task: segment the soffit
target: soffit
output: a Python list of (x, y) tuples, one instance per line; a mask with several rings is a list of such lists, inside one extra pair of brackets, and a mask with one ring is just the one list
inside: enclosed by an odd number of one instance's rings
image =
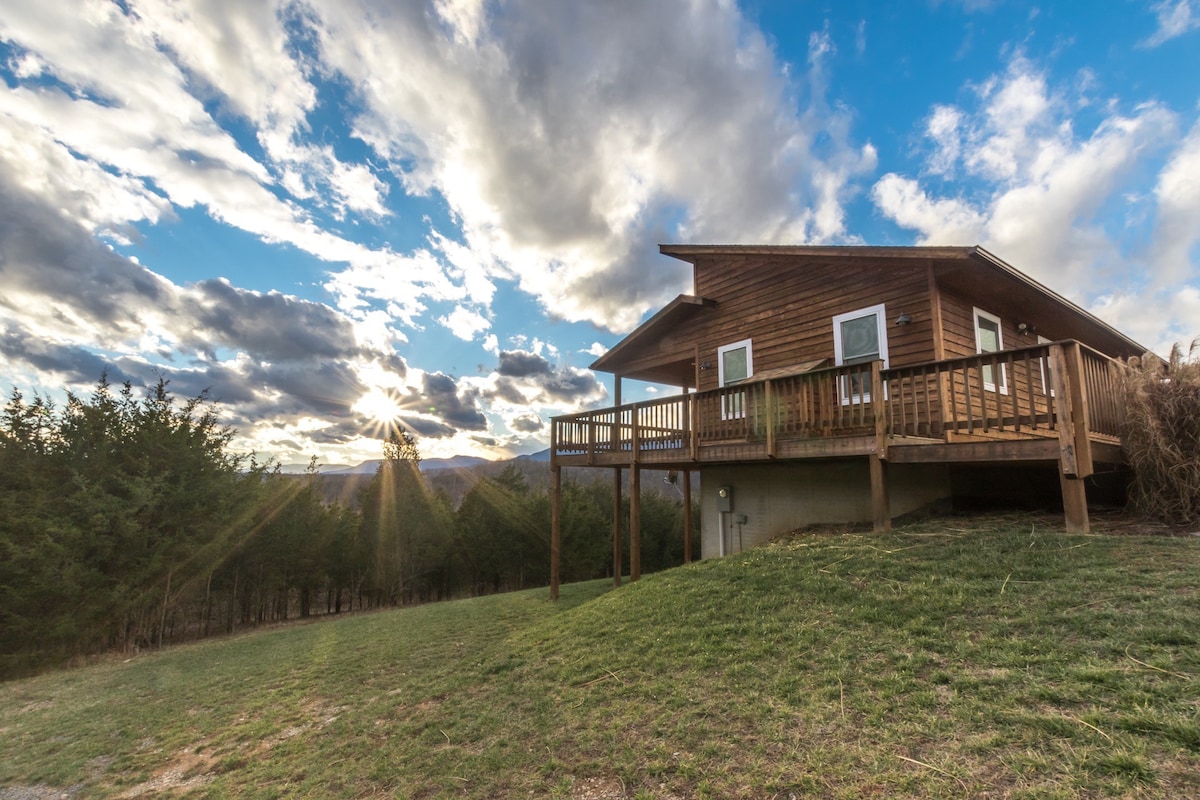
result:
[[(681, 294), (591, 364), (589, 369), (607, 372), (642, 380), (660, 381), (656, 378), (642, 377), (646, 374), (661, 372), (664, 368), (672, 375), (680, 374), (682, 361), (692, 361), (692, 353), (664, 353), (660, 351), (661, 341), (681, 324), (714, 305), (712, 301), (690, 295)], [(686, 383), (675, 385), (692, 385), (694, 377), (689, 376)]]

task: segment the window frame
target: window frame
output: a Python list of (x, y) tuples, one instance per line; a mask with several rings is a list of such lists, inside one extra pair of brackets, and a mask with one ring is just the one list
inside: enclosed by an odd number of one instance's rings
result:
[[(883, 362), (883, 368), (887, 369), (889, 365), (886, 304), (881, 303), (835, 315), (832, 319), (835, 355), (835, 366), (844, 366), (845, 362), (842, 335), (842, 323), (875, 315), (879, 348), (878, 356)], [(842, 405), (849, 405), (853, 403), (871, 403), (871, 392), (857, 392), (850, 382), (845, 378), (839, 382), (839, 392)]]
[[(977, 354), (982, 355), (986, 353), (999, 352), (1004, 351), (1003, 336), (1003, 324), (1000, 317), (977, 307), (973, 307), (973, 323)], [(999, 367), (999, 381), (993, 374), (993, 380), (988, 382), (986, 372), (984, 372), (984, 391), (998, 392), (1006, 396), (1009, 392), (1007, 378), (1006, 365), (1002, 363)], [(980, 318), (992, 323), (996, 326), (996, 350), (984, 350), (981, 335)], [(987, 370), (991, 365), (981, 365), (981, 369)]]
[[(748, 338), (717, 347), (718, 387), (723, 388), (748, 381), (754, 375), (752, 338)], [(724, 356), (727, 352), (745, 348), (746, 354), (746, 377), (726, 384)], [(746, 409), (745, 392), (742, 393), (722, 396), (721, 410), (722, 420), (739, 419), (746, 417)]]

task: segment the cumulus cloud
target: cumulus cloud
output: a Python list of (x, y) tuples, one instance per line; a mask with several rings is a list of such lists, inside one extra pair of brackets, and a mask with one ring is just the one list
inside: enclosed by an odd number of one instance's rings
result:
[[(1136, 293), (1149, 274), (1150, 282), (1175, 280), (1196, 270), (1188, 252), (1196, 242), (1195, 228), (1182, 220), (1195, 218), (1198, 203), (1195, 187), (1196, 145), (1191, 136), (1180, 146), (1159, 179), (1155, 192), (1158, 229), (1152, 254), (1124, 252), (1120, 243), (1148, 193), (1144, 187), (1147, 162), (1165, 152), (1178, 127), (1177, 115), (1157, 103), (1145, 103), (1123, 112), (1111, 104), (1091, 131), (1078, 131), (1070, 114), (1087, 100), (1052, 86), (1033, 62), (1018, 54), (1005, 72), (974, 87), (975, 107), (936, 106), (926, 120), (927, 153), (925, 178), (889, 173), (877, 180), (870, 195), (881, 213), (902, 227), (915, 231), (921, 244), (982, 244), (1026, 272), (1083, 303), (1099, 302), (1096, 276)], [(958, 177), (959, 183), (941, 184), (937, 178)], [(1107, 311), (1121, 311), (1121, 304), (1107, 303)]]
[(1200, 176), (1200, 122), (1198, 122), (1178, 146), (1160, 174), (1154, 192), (1157, 205), (1156, 229), (1152, 257), (1156, 275), (1160, 282), (1169, 283), (1195, 278), (1200, 257), (1196, 252), (1200, 239)]
[(478, 334), (490, 328), (490, 322), (479, 311), (463, 306), (457, 306), (451, 313), (439, 319), (439, 322), (449, 330), (457, 337), (466, 341), (473, 341)]
[(539, 354), (520, 351), (504, 351), (499, 354), (497, 372), (500, 376), (521, 378), (539, 375), (549, 375), (553, 372), (549, 361)]
[[(485, 276), (513, 278), (553, 315), (626, 330), (685, 283), (685, 271), (651, 265), (656, 241), (675, 238), (799, 243), (846, 238), (842, 205), (852, 193), (851, 179), (875, 168), (874, 149), (852, 143), (847, 115), (826, 102), (823, 63), (833, 45), (824, 33), (814, 38), (807, 83), (790, 82), (761, 33), (745, 24), (735, 6), (719, 3), (635, 3), (614, 15), (606, 3), (510, 3), (501, 14), (489, 6), (440, 3), (433, 7), (314, 1), (310, 23), (324, 64), (358, 89), (365, 107), (354, 122), (355, 132), (388, 162), (408, 192), (442, 194), (460, 222), (468, 246)], [(356, 284), (358, 274), (345, 274), (341, 282)]]
[(509, 427), (514, 431), (518, 433), (527, 435), (540, 433), (546, 428), (546, 424), (539, 416), (532, 414), (522, 414), (517, 416), (508, 422)]

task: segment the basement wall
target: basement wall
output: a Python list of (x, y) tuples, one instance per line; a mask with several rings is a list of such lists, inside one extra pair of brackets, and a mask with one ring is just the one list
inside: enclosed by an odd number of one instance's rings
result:
[[(718, 557), (721, 553), (719, 534), (721, 527), (717, 492), (720, 487), (731, 487), (733, 497), (733, 511), (723, 515), (727, 555), (764, 543), (777, 536), (810, 524), (871, 521), (870, 482), (867, 459), (850, 460), (828, 460), (760, 465), (733, 465), (705, 467), (700, 471), (701, 541), (701, 558)], [(951, 496), (950, 468), (943, 464), (923, 465), (890, 465), (888, 472), (891, 517), (897, 517)], [(736, 523), (738, 515), (746, 515), (745, 524)]]

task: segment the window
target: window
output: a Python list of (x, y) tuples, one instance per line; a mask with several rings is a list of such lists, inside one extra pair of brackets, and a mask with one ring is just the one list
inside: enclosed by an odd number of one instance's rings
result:
[[(888, 365), (885, 306), (880, 304), (875, 306), (837, 315), (833, 319), (836, 365), (850, 365), (882, 360), (885, 369)], [(842, 381), (841, 400), (843, 404), (870, 402), (870, 370), (850, 374)]]
[[(1044, 394), (1050, 397), (1056, 396), (1052, 385), (1053, 375), (1048, 356), (1039, 361), (1043, 391)], [(1052, 340), (1041, 335), (1038, 335), (1038, 344), (1050, 344)]]
[[(1001, 321), (998, 317), (978, 308), (974, 308), (975, 332), (976, 336), (977, 352), (981, 354), (996, 352), (1003, 350)], [(998, 391), (1003, 394), (1007, 393), (1005, 365), (999, 365), (999, 375), (996, 375), (992, 365), (986, 364), (982, 368), (985, 389), (989, 391)]]
[[(753, 366), (752, 343), (749, 339), (718, 347), (718, 371), (719, 385), (723, 387), (741, 383), (753, 375)], [(741, 392), (722, 396), (722, 419), (741, 418), (745, 417), (745, 393)]]

